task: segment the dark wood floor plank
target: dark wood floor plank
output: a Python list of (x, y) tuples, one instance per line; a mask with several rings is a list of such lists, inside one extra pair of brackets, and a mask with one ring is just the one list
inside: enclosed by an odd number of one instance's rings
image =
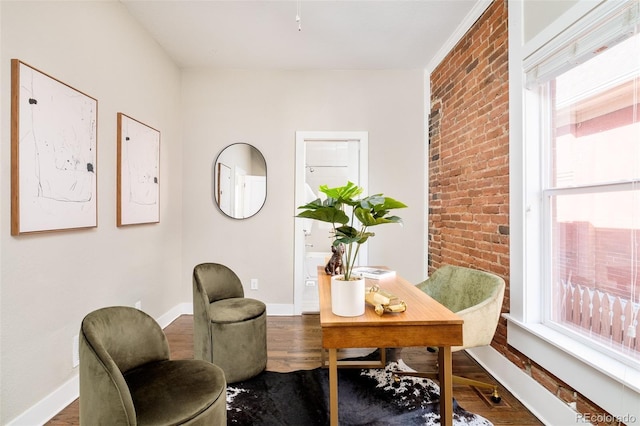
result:
[[(267, 321), (268, 349), (267, 371), (287, 372), (304, 369), (312, 369), (322, 365), (321, 332), (318, 315), (304, 315), (300, 316), (270, 316)], [(497, 405), (490, 401), (490, 391), (477, 389), (469, 386), (454, 385), (454, 396), (462, 407), (486, 418), (496, 425), (512, 425), (525, 426), (542, 424), (520, 401), (500, 386), (502, 401)], [(193, 317), (189, 315), (182, 315), (169, 325), (165, 330), (171, 350), (172, 359), (193, 359)], [(460, 374), (483, 381), (493, 382), (494, 380), (477, 362), (464, 352), (456, 352), (453, 356), (453, 364), (454, 374)], [(404, 362), (412, 368), (421, 371), (434, 371), (437, 355), (428, 352), (425, 348), (404, 348), (399, 352)], [(52, 426), (60, 426), (79, 425), (79, 401), (75, 400), (46, 424)], [(370, 349), (351, 349), (338, 352), (340, 357), (360, 356), (368, 353)]]

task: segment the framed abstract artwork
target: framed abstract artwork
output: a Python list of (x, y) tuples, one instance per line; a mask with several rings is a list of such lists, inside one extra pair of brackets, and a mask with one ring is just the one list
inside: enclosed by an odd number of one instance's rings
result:
[(117, 113), (117, 226), (151, 223), (159, 223), (160, 205), (159, 175), (160, 161), (160, 132), (122, 113)]
[(11, 212), (11, 235), (50, 231), (97, 227), (97, 100), (17, 59), (12, 59), (11, 64)]

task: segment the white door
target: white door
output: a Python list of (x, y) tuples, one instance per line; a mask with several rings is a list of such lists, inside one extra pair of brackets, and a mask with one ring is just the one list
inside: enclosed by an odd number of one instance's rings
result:
[(245, 217), (243, 216), (245, 209), (245, 201), (244, 197), (245, 191), (245, 179), (247, 172), (242, 168), (236, 165), (234, 168), (234, 181), (233, 204), (234, 208), (233, 212), (235, 217)]
[[(325, 184), (331, 187), (341, 186), (351, 181), (366, 189), (368, 172), (368, 132), (296, 132), (296, 158), (295, 215), (299, 212), (298, 207), (323, 196), (318, 190), (319, 186)], [(317, 280), (317, 265), (326, 265), (326, 259), (331, 256), (331, 240), (329, 234), (332, 225), (306, 219), (296, 218), (295, 223), (294, 254), (294, 310), (295, 314), (319, 312)], [(357, 263), (365, 265), (367, 260), (366, 245), (362, 245)]]
[(218, 163), (218, 177), (217, 175), (218, 182), (218, 193), (216, 199), (218, 200), (220, 209), (226, 214), (231, 216), (234, 214), (231, 210), (231, 193), (232, 195), (231, 186), (231, 169), (226, 165), (222, 163)]
[(262, 207), (266, 198), (266, 176), (262, 176), (246, 175), (244, 178), (244, 208), (243, 217), (247, 218), (256, 214)]

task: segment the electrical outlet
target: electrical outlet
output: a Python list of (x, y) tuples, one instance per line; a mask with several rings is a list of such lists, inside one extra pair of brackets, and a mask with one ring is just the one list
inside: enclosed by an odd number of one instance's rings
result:
[(257, 278), (253, 278), (252, 280), (251, 278), (250, 286), (251, 290), (258, 290), (258, 280)]
[(76, 335), (73, 337), (72, 346), (72, 363), (74, 368), (78, 366), (79, 364), (79, 337), (80, 336)]
[(135, 304), (135, 308), (139, 310), (143, 309), (141, 307), (141, 301), (137, 301)]
[(307, 280), (305, 283), (306, 287), (315, 287), (316, 284), (315, 281), (311, 280)]

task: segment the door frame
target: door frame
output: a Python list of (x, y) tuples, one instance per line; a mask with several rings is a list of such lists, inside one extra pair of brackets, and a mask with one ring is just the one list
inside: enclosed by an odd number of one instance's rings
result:
[[(305, 165), (306, 156), (305, 141), (346, 141), (359, 143), (359, 186), (363, 187), (366, 196), (368, 185), (368, 132), (364, 131), (296, 131), (295, 162), (295, 173), (294, 216), (299, 213), (297, 207), (305, 204)], [(294, 286), (293, 290), (294, 300), (294, 315), (302, 315), (302, 296), (305, 288), (304, 269), (305, 240), (304, 240), (303, 220), (294, 219)], [(367, 260), (366, 247), (363, 246), (360, 251), (361, 259)]]

